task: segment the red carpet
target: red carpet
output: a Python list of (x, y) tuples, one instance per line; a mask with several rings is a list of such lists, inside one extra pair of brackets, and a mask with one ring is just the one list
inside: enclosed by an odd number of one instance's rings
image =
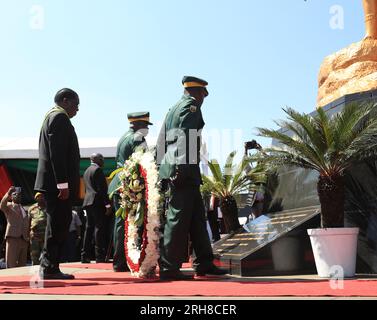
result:
[(113, 266), (112, 263), (95, 263), (87, 264), (77, 263), (74, 263), (70, 264), (66, 264), (62, 265), (62, 267), (67, 268), (77, 268), (88, 269), (107, 270), (113, 270)]
[(131, 277), (129, 273), (106, 273), (101, 272), (88, 274), (76, 274), (76, 280), (65, 281), (49, 280), (44, 282), (43, 288), (30, 288), (30, 276), (8, 277), (0, 277), (0, 293), (27, 294), (83, 295), (113, 295), (136, 296), (191, 296), (218, 297), (222, 296), (235, 297), (244, 297), (263, 296), (267, 297), (278, 296), (342, 296), (346, 297), (355, 296), (365, 297), (370, 296), (377, 296), (377, 280), (345, 280), (343, 289), (332, 289), (329, 281), (270, 282), (242, 282), (234, 279), (214, 280), (163, 282), (157, 281), (144, 281)]
[[(67, 268), (78, 268), (87, 269), (106, 270), (113, 270), (113, 266), (112, 263), (91, 263), (89, 264), (75, 263), (66, 264), (62, 265), (62, 267)], [(184, 263), (182, 266), (183, 269), (186, 269), (191, 268), (191, 263)]]

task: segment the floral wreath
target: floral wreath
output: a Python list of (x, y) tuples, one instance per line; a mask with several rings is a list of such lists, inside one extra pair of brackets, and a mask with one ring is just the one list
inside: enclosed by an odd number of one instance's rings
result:
[(136, 152), (125, 162), (124, 166), (118, 173), (121, 185), (118, 189), (121, 199), (120, 207), (115, 216), (121, 216), (125, 221), (125, 256), (132, 275), (142, 278), (151, 278), (155, 276), (159, 257), (160, 223), (160, 217), (159, 206), (160, 196), (158, 186), (158, 173), (154, 158), (151, 152), (144, 152), (140, 150)]

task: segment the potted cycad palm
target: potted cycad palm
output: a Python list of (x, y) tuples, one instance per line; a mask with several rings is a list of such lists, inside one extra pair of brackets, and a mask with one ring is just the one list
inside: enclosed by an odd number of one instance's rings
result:
[[(334, 271), (339, 273), (339, 265), (345, 277), (353, 277), (355, 273), (357, 245), (358, 228), (344, 228), (345, 178), (345, 172), (353, 163), (364, 160), (377, 154), (377, 104), (354, 104), (345, 105), (342, 111), (331, 116), (322, 109), (318, 109), (315, 116), (308, 115), (299, 113), (289, 108), (283, 109), (288, 116), (288, 121), (276, 122), (280, 129), (272, 130), (259, 128), (259, 135), (273, 139), (279, 143), (279, 147), (265, 149), (264, 160), (275, 167), (283, 165), (294, 166), (317, 171), (319, 175), (317, 186), (317, 190), (321, 207), (321, 228), (307, 230), (310, 236), (318, 274), (322, 277), (330, 277)], [(293, 136), (281, 129), (288, 129)]]
[(238, 211), (237, 198), (241, 193), (254, 191), (258, 184), (264, 183), (266, 179), (266, 175), (264, 169), (261, 165), (252, 166), (253, 158), (248, 156), (244, 156), (238, 165), (232, 165), (237, 152), (233, 151), (228, 157), (225, 165), (222, 171), (217, 160), (212, 160), (207, 163), (213, 176), (203, 176), (203, 182), (214, 195), (220, 199), (220, 207), (223, 216), (226, 232), (231, 233), (236, 231), (241, 227), (238, 218)]

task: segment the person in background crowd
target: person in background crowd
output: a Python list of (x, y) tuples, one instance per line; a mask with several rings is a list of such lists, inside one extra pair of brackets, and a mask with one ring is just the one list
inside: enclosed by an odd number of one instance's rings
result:
[(83, 206), (87, 214), (86, 227), (83, 246), (81, 254), (81, 263), (90, 263), (90, 254), (92, 245), (93, 235), (94, 233), (95, 249), (95, 258), (97, 263), (105, 262), (106, 252), (106, 216), (109, 216), (113, 213), (108, 195), (108, 188), (105, 176), (102, 169), (104, 165), (104, 156), (98, 153), (91, 156), (91, 164), (84, 173), (84, 179), (86, 191)]
[(58, 91), (54, 100), (56, 105), (45, 116), (40, 133), (39, 144), (39, 159), (36, 180), (34, 190), (44, 194), (46, 202), (47, 220), (46, 237), (44, 246), (41, 257), (40, 270), (40, 277), (44, 279), (56, 279), (65, 280), (74, 279), (73, 275), (62, 273), (59, 266), (61, 252), (69, 232), (69, 228), (72, 218), (72, 204), (78, 197), (80, 181), (80, 151), (77, 136), (70, 119), (76, 115), (79, 109), (80, 100), (78, 95), (75, 91), (65, 88)]
[[(21, 267), (26, 266), (27, 260), (27, 253), (30, 236), (30, 221), (29, 216), (25, 209), (21, 205), (21, 188), (16, 188), (11, 186), (1, 201), (0, 208), (5, 214), (7, 221), (7, 225), (5, 237), (6, 239), (6, 267), (8, 268)], [(11, 203), (7, 203), (11, 200)]]
[(215, 242), (219, 240), (220, 240), (220, 229), (218, 221), (218, 210), (220, 202), (219, 198), (212, 194), (210, 200), (209, 207), (207, 212), (207, 216), (209, 224), (211, 229), (212, 235), (212, 241)]
[(31, 206), (28, 211), (29, 215), (31, 219), (30, 240), (30, 254), (33, 265), (37, 265), (41, 262), (39, 260), (44, 244), (45, 234), (47, 223), (46, 203), (43, 194), (39, 192), (35, 194), (35, 199), (37, 203)]
[(72, 210), (72, 218), (71, 223), (69, 229), (69, 234), (66, 240), (63, 248), (61, 262), (75, 262), (78, 260), (77, 255), (78, 250), (77, 250), (80, 244), (81, 240), (81, 229), (82, 223), (77, 211), (76, 210)]
[(261, 191), (256, 191), (255, 198), (254, 202), (251, 209), (251, 214), (249, 218), (249, 220), (253, 220), (259, 217), (263, 213), (264, 201), (264, 193)]
[(0, 259), (6, 258), (5, 257), (5, 234), (7, 223), (7, 221), (5, 215), (1, 210), (0, 213)]

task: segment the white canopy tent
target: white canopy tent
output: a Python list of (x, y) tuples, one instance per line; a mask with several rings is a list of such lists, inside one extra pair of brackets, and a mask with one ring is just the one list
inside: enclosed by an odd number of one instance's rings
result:
[[(38, 159), (38, 138), (0, 138), (0, 159)], [(115, 158), (117, 144), (120, 138), (79, 138), (80, 154), (82, 158), (89, 158), (92, 153), (101, 153), (106, 158)], [(147, 136), (147, 142), (149, 146), (153, 145), (155, 143), (154, 139), (149, 139)]]

